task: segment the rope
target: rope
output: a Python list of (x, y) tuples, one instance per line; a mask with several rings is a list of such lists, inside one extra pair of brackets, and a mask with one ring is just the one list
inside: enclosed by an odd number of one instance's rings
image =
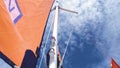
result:
[(72, 30), (69, 35), (69, 38), (66, 46), (65, 51), (62, 58), (59, 68), (61, 68), (61, 67), (63, 63), (64, 58), (66, 54), (69, 44), (72, 34), (72, 31), (74, 30)]
[(40, 63), (41, 64), (37, 67), (40, 68), (42, 63), (43, 57), (45, 58), (44, 55), (46, 48), (47, 44), (50, 34), (50, 33), (52, 26), (53, 22), (52, 24), (51, 22), (50, 27), (47, 37), (44, 48), (43, 49), (42, 55)]

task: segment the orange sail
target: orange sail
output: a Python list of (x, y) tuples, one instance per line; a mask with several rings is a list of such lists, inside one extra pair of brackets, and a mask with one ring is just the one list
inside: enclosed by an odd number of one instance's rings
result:
[(47, 20), (50, 11), (51, 5), (52, 7), (53, 0), (0, 0), (0, 52), (1, 52), (17, 65), (20, 66), (23, 60), (26, 50), (31, 50), (35, 55), (36, 49), (40, 45), (42, 37)]
[(111, 64), (111, 68), (120, 68), (118, 64), (113, 60), (115, 59), (112, 59)]

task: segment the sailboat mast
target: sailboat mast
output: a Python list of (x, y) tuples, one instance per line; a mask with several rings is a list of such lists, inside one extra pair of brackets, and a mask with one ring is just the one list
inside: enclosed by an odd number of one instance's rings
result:
[(58, 0), (56, 2), (55, 12), (55, 16), (53, 28), (53, 35), (52, 35), (56, 40), (57, 43), (57, 29), (58, 17), (58, 9), (59, 11), (58, 6)]
[[(56, 0), (55, 11), (55, 17), (54, 21), (53, 28), (52, 40), (52, 44), (50, 50), (53, 50), (49, 52), (51, 53), (50, 57), (49, 68), (57, 68), (57, 57), (58, 51), (58, 47), (57, 42), (58, 44), (57, 37), (57, 27), (58, 19), (59, 7), (58, 9), (59, 4), (59, 0)], [(52, 53), (53, 53), (53, 54), (52, 55)]]

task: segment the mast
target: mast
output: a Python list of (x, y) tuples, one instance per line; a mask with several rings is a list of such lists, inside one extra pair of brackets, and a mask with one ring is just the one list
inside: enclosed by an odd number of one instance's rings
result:
[(57, 37), (57, 27), (58, 19), (59, 9), (58, 5), (59, 7), (59, 0), (56, 0), (55, 11), (55, 17), (54, 21), (53, 28), (52, 40), (52, 44), (50, 48), (50, 54), (49, 52), (50, 56), (49, 68), (57, 68), (57, 57), (58, 51), (58, 47), (57, 42), (58, 44)]
[[(60, 67), (62, 66), (57, 66), (58, 62), (56, 61), (58, 61), (57, 56), (58, 58), (58, 47), (57, 42), (58, 44), (57, 33), (57, 29), (59, 16), (59, 9), (69, 12), (74, 13), (78, 13), (76, 12), (71, 10), (65, 9), (61, 7), (59, 7), (59, 0), (55, 0), (55, 4), (56, 2), (55, 7), (55, 17), (53, 27), (52, 41), (52, 45), (51, 45), (49, 53), (50, 57), (49, 62), (50, 60), (49, 64), (49, 68), (55, 68)], [(61, 63), (61, 65), (62, 65), (62, 64)]]

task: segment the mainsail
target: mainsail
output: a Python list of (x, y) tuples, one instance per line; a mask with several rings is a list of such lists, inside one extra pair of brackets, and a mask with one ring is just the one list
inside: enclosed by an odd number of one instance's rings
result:
[(46, 23), (50, 10), (51, 6), (52, 6), (53, 0), (0, 0), (0, 52), (1, 52), (13, 62), (17, 65), (20, 66), (21, 66), (24, 57), (27, 50), (31, 50), (36, 56), (36, 48), (40, 45), (42, 37)]

